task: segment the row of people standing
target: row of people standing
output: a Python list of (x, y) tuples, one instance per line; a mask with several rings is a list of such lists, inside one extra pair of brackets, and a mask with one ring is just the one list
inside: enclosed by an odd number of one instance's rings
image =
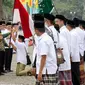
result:
[[(37, 36), (38, 37), (35, 37), (36, 44), (35, 46), (36, 50), (35, 54), (37, 54), (36, 64), (36, 68), (37, 72), (36, 71), (38, 83), (39, 83), (39, 81), (43, 80), (43, 82), (40, 82), (40, 85), (44, 82), (44, 83), (43, 85), (47, 85), (45, 83), (50, 83), (48, 84), (52, 85), (52, 84), (56, 85), (55, 83), (58, 83), (58, 82), (54, 80), (50, 80), (49, 77), (54, 78), (56, 76), (50, 76), (50, 74), (55, 74), (57, 70), (58, 66), (54, 67), (56, 63), (57, 63), (57, 59), (55, 64), (54, 58), (56, 58), (55, 53), (56, 55), (54, 48), (55, 50), (55, 47), (51, 47), (52, 42), (50, 42), (51, 40), (48, 36), (49, 34), (52, 39), (54, 43), (52, 44), (56, 45), (56, 48), (61, 48), (62, 50), (65, 61), (65, 62), (59, 65), (59, 77), (60, 85), (79, 85), (84, 83), (84, 65), (83, 61), (84, 57), (84, 48), (85, 30), (84, 32), (85, 26), (85, 21), (81, 20), (79, 20), (76, 18), (73, 20), (68, 20), (62, 15), (56, 15), (56, 17), (50, 14), (45, 14), (44, 16), (39, 14), (35, 14), (34, 17), (34, 24), (35, 32)], [(55, 23), (57, 27), (58, 31), (56, 29), (53, 23)], [(48, 76), (49, 76), (45, 81), (46, 75), (48, 72)], [(44, 77), (40, 77), (44, 74)], [(54, 63), (51, 62), (53, 61)], [(58, 81), (58, 76), (57, 79)], [(59, 30), (59, 34), (58, 32)], [(46, 33), (47, 31), (47, 35)], [(82, 67), (83, 65), (83, 69)], [(54, 69), (55, 68), (57, 69)], [(53, 82), (54, 81), (54, 83)]]
[(6, 22), (2, 20), (1, 22), (0, 20), (0, 75), (4, 75), (4, 73), (12, 72), (11, 66), (12, 60), (13, 49), (9, 44), (9, 43), (11, 40), (11, 34), (12, 28), (16, 25), (13, 24), (12, 26), (11, 21), (8, 21), (6, 24)]

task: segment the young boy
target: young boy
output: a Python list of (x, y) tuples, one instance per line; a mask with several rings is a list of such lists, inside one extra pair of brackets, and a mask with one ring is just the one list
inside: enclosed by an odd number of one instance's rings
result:
[(22, 76), (27, 74), (27, 71), (25, 69), (27, 62), (26, 56), (27, 52), (26, 46), (24, 42), (24, 38), (25, 40), (24, 36), (20, 35), (18, 37), (18, 41), (17, 41), (15, 36), (13, 35), (12, 37), (14, 41), (16, 46), (15, 46), (11, 43), (12, 46), (15, 51), (16, 51), (17, 61), (16, 74), (18, 76)]

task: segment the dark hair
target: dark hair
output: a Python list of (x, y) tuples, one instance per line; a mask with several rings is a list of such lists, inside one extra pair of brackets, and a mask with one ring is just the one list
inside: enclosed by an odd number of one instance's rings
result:
[(6, 25), (11, 25), (11, 22), (7, 22)]
[(33, 16), (32, 16), (34, 21), (44, 21), (44, 15), (42, 14), (33, 14)]
[(75, 28), (75, 24), (73, 20), (67, 20), (66, 26), (67, 25), (69, 25), (72, 29)]
[(81, 25), (81, 23), (80, 26), (82, 26), (85, 31), (85, 25)]
[(43, 28), (34, 28), (36, 29), (40, 32), (43, 32), (41, 33), (45, 32), (45, 27)]
[(76, 28), (77, 27), (78, 27), (80, 22), (78, 18), (74, 18), (73, 20)]
[(38, 30), (40, 32), (45, 32), (44, 21), (35, 21), (34, 24), (34, 28)]
[(79, 25), (83, 27), (84, 30), (85, 28), (85, 21), (84, 20), (80, 20), (80, 21)]
[(61, 15), (56, 15), (55, 20), (57, 18), (58, 19), (62, 21), (64, 21), (62, 22), (66, 25), (67, 18), (66, 20), (65, 16)]
[(25, 42), (24, 39), (25, 41), (25, 37), (21, 35), (20, 35), (17, 37), (23, 41), (21, 42)]
[(0, 25), (5, 24), (5, 21), (0, 21)]

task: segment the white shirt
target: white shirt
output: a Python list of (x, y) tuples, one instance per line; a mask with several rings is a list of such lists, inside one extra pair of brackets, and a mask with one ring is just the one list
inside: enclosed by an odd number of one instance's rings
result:
[(3, 34), (10, 33), (10, 31), (6, 29), (2, 29), (4, 30), (1, 30), (2, 35)]
[(79, 36), (74, 28), (71, 32), (70, 30), (71, 36), (71, 52), (72, 62), (80, 62), (79, 47), (79, 43), (80, 41), (79, 40)]
[(60, 35), (61, 35), (66, 38), (69, 50), (69, 54), (70, 53), (71, 41), (71, 36), (69, 30), (65, 27), (67, 26), (62, 26), (60, 29)]
[(75, 29), (78, 35), (79, 35), (79, 40), (80, 38), (79, 42), (80, 41), (79, 47), (79, 51), (82, 57), (84, 54), (84, 41), (85, 35), (84, 30), (80, 29), (80, 27), (76, 27)]
[(39, 74), (40, 66), (42, 55), (46, 55), (46, 63), (43, 69), (43, 70), (42, 74), (46, 74), (46, 71), (47, 69), (47, 73), (50, 74), (55, 74), (57, 70), (57, 66), (56, 57), (54, 46), (54, 45), (53, 41), (49, 35), (46, 34), (48, 33), (46, 33), (42, 34), (38, 39), (38, 43), (37, 54), (36, 69), (36, 74)]
[(17, 55), (16, 53), (17, 57), (17, 64), (19, 62), (26, 65), (27, 64), (26, 53), (26, 49), (27, 51), (26, 46), (24, 42), (19, 42), (17, 41), (15, 42), (17, 50)]
[(58, 48), (58, 33), (54, 27), (53, 25), (51, 26), (49, 26), (48, 29), (51, 33), (52, 31), (54, 42), (55, 43), (57, 48)]
[(63, 64), (60, 64), (59, 69), (59, 71), (64, 71), (72, 69), (71, 68), (70, 57), (68, 47), (67, 41), (64, 36), (63, 37), (60, 33), (59, 38), (60, 41), (59, 46), (61, 48), (63, 48), (63, 50), (62, 50), (65, 61)]
[[(85, 36), (84, 38), (84, 52), (85, 50)], [(85, 31), (84, 29), (84, 33), (85, 35)]]
[(33, 50), (33, 54), (32, 57), (33, 55), (32, 59), (33, 57), (32, 62), (33, 64), (37, 53), (37, 49), (38, 41), (38, 36), (36, 35), (34, 35), (34, 41), (35, 41)]

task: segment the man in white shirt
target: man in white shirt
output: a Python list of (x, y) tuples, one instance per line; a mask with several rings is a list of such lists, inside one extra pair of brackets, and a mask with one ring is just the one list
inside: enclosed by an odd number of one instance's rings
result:
[[(12, 72), (11, 67), (12, 60), (13, 48), (9, 46), (9, 42), (11, 41), (10, 37), (11, 39), (10, 35), (4, 39), (6, 40), (5, 41), (7, 45), (5, 47), (5, 68), (6, 72)], [(11, 32), (12, 28), (11, 27), (11, 22), (7, 22), (6, 27), (7, 28), (3, 31), (7, 32)]]
[[(84, 63), (85, 61), (85, 37), (84, 39)], [(84, 31), (85, 33), (85, 28)]]
[(79, 70), (80, 61), (79, 48), (79, 36), (74, 28), (76, 28), (74, 26), (74, 22), (70, 20), (68, 20), (66, 24), (66, 26), (69, 30), (71, 35), (71, 67), (72, 75), (72, 79), (73, 85), (80, 85), (80, 68)]
[(37, 53), (36, 65), (36, 69), (37, 79), (36, 85), (58, 85), (58, 77), (56, 73), (57, 71), (57, 67), (56, 56), (55, 52), (54, 45), (53, 41), (50, 36), (45, 33), (44, 21), (44, 17), (43, 19), (39, 21), (35, 21), (34, 24), (35, 32), (38, 37)]
[[(71, 73), (71, 69), (70, 56), (70, 47), (71, 43), (70, 45), (71, 40), (70, 42), (71, 36), (69, 30), (66, 28), (65, 23), (65, 17), (62, 15), (56, 15), (55, 24), (58, 24), (60, 29), (60, 34), (59, 35), (60, 39), (59, 37), (60, 41), (60, 44), (59, 42), (60, 48), (63, 48), (63, 50), (62, 50), (65, 61), (63, 64), (60, 64), (59, 69), (59, 75), (60, 85), (72, 85), (72, 80)], [(69, 77), (68, 78), (68, 76), (69, 76)]]
[[(45, 19), (45, 25), (47, 25), (46, 29), (46, 33), (52, 37), (54, 38), (52, 38), (54, 42), (54, 43), (56, 46), (57, 49), (58, 47), (58, 32), (54, 26), (54, 23), (53, 25), (55, 17), (51, 14), (44, 14), (44, 19), (45, 17), (44, 21)], [(48, 31), (49, 31), (49, 32), (48, 33)]]
[(84, 84), (84, 79), (85, 77), (83, 75), (85, 74), (84, 71), (84, 56), (83, 58), (84, 54), (84, 34), (85, 36), (84, 31), (84, 23), (82, 23), (82, 20), (77, 19), (79, 18), (74, 18), (73, 20), (75, 24), (76, 27), (75, 28), (76, 32), (79, 36), (79, 42), (80, 40), (79, 44), (79, 48), (80, 60), (80, 84)]
[(69, 55), (70, 53), (70, 44), (71, 40), (70, 42), (71, 38), (70, 40), (71, 36), (69, 30), (67, 29), (65, 25), (66, 21), (66, 18), (62, 15), (56, 15), (55, 20), (55, 24), (59, 25), (60, 31), (60, 35), (64, 36), (66, 38), (69, 49)]
[(14, 41), (16, 46), (14, 46), (12, 42), (10, 43), (15, 51), (16, 51), (17, 55), (16, 53), (17, 58), (17, 62), (16, 73), (17, 76), (24, 76), (22, 75), (26, 76), (28, 73), (27, 69), (26, 71), (25, 68), (27, 64), (27, 60), (26, 55), (27, 57), (27, 51), (26, 46), (24, 40), (25, 39), (24, 36), (20, 35), (18, 37), (18, 41), (17, 41), (15, 36), (13, 34), (12, 37)]

